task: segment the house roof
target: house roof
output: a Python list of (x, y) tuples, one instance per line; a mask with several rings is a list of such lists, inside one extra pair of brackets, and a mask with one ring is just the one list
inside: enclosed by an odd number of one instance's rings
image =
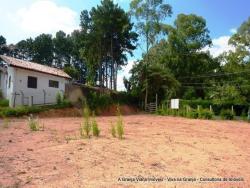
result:
[(56, 76), (61, 77), (67, 78), (69, 79), (71, 78), (68, 74), (63, 71), (59, 69), (50, 67), (45, 65), (43, 65), (36, 63), (22, 60), (7, 56), (3, 55), (0, 55), (0, 58), (4, 61), (9, 65), (11, 66), (20, 68), (33, 71), (39, 72)]

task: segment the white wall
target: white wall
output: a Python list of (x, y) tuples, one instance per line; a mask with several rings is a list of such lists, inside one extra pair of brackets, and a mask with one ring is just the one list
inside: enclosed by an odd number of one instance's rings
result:
[(0, 89), (2, 93), (4, 98), (7, 98), (7, 76), (8, 76), (6, 71), (3, 69), (4, 70), (0, 71), (0, 78), (1, 76), (0, 81)]
[[(9, 67), (8, 72), (12, 75), (12, 79), (11, 88), (7, 90), (7, 94), (9, 99), (10, 99), (10, 105), (12, 104), (15, 99), (15, 106), (22, 105), (22, 104), (24, 102), (24, 105), (28, 105), (30, 96), (33, 96), (33, 104), (35, 105), (40, 104), (44, 104), (44, 91), (46, 92), (45, 97), (45, 103), (47, 104), (56, 103), (56, 96), (58, 92), (61, 92), (63, 95), (65, 90), (65, 85), (68, 81), (68, 80), (64, 78), (51, 75), (32, 71), (18, 68)], [(36, 77), (37, 79), (37, 87), (36, 89), (30, 88), (28, 88), (28, 76)], [(59, 82), (59, 88), (55, 88), (49, 87), (49, 80), (54, 80)], [(25, 100), (22, 102), (22, 92)], [(14, 93), (17, 93), (16, 97), (14, 100)]]

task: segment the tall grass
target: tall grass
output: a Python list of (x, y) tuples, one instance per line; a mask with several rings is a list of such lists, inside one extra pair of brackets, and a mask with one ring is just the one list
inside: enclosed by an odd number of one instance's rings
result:
[(87, 105), (85, 105), (83, 109), (83, 121), (80, 127), (80, 135), (83, 139), (85, 137), (90, 138), (91, 125), (90, 120), (90, 114), (89, 109)]
[(40, 129), (40, 127), (37, 119), (34, 118), (32, 114), (31, 114), (29, 118), (28, 119), (28, 125), (31, 131), (39, 131)]
[(123, 121), (119, 106), (117, 106), (117, 116), (118, 118), (116, 124), (116, 131), (119, 139), (123, 139), (124, 132), (124, 128)]

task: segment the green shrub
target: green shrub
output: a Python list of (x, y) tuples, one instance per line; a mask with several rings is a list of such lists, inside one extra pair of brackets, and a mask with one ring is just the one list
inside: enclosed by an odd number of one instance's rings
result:
[(93, 116), (92, 119), (93, 117), (92, 122), (92, 128), (93, 136), (99, 137), (100, 133), (100, 130), (97, 123), (95, 119), (94, 113), (93, 112)]
[(86, 105), (83, 109), (83, 116), (84, 120), (81, 125), (80, 130), (80, 134), (82, 138), (85, 137), (90, 138), (91, 124), (89, 120), (89, 109)]
[(63, 103), (63, 98), (60, 92), (59, 91), (56, 95), (56, 101), (57, 105), (61, 105), (62, 101)]
[(3, 97), (3, 94), (1, 88), (0, 90), (0, 99), (4, 98)]
[(188, 118), (197, 119), (199, 116), (199, 114), (197, 110), (191, 109), (191, 110), (187, 112), (187, 116)]
[(220, 115), (222, 119), (229, 120), (233, 120), (234, 118), (234, 113), (230, 110), (223, 110), (225, 109), (221, 110), (221, 111)]
[(90, 110), (94, 110), (97, 111), (97, 109), (103, 109), (113, 104), (114, 102), (110, 95), (110, 94), (93, 92), (89, 92), (87, 96), (86, 96), (88, 107), (89, 105)]
[(0, 99), (0, 107), (8, 107), (9, 105), (9, 101), (6, 99)]
[(40, 129), (39, 125), (38, 120), (34, 119), (33, 115), (30, 115), (29, 119), (28, 117), (28, 125), (31, 131), (39, 131)]
[(112, 122), (111, 123), (111, 130), (110, 131), (113, 137), (116, 137), (116, 129)]
[(213, 115), (213, 111), (212, 113), (209, 109), (201, 109), (198, 114), (198, 118), (203, 119), (212, 119), (214, 114)]
[(124, 134), (124, 127), (122, 118), (119, 107), (118, 105), (117, 110), (117, 115), (118, 117), (116, 125), (116, 131), (119, 139), (122, 139)]

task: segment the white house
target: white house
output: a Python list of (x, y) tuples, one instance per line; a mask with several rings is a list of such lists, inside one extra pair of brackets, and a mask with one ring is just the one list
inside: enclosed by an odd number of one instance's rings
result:
[(64, 95), (65, 88), (65, 84), (68, 83), (71, 78), (70, 76), (61, 70), (47, 66), (10, 57), (2, 55), (0, 55), (0, 89), (4, 97), (10, 101), (10, 106), (13, 107), (23, 105), (36, 105), (51, 104), (56, 103), (56, 96), (58, 92)]

